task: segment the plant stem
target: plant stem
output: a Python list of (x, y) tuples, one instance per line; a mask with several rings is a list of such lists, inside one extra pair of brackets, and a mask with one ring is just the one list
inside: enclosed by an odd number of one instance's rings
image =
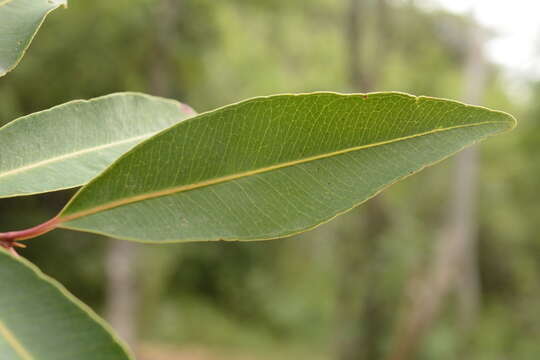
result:
[(0, 233), (0, 244), (8, 249), (13, 247), (16, 241), (31, 239), (46, 233), (56, 228), (60, 221), (60, 217), (55, 217), (41, 224), (31, 228), (23, 230)]

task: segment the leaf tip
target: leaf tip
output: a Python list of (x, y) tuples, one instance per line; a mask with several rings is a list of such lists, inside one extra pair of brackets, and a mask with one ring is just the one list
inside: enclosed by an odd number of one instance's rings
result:
[(195, 110), (191, 107), (188, 105), (184, 103), (180, 103), (180, 107), (181, 111), (189, 115), (195, 115), (197, 114)]
[(508, 117), (509, 121), (509, 125), (508, 131), (510, 131), (517, 127), (518, 123), (517, 119), (512, 115), (508, 113), (503, 113)]

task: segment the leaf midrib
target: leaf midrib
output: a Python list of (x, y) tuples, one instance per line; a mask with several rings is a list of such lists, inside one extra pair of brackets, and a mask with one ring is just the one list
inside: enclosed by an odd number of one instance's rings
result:
[(158, 132), (151, 132), (138, 136), (134, 137), (111, 143), (104, 144), (88, 148), (65, 154), (44, 160), (20, 167), (12, 169), (0, 174), (0, 178), (6, 177), (34, 169), (40, 167), (54, 163), (60, 162), (64, 160), (74, 158), (78, 156), (97, 151), (121, 145), (150, 137)]
[[(71, 202), (69, 202), (60, 214), (59, 223), (68, 222), (80, 218), (133, 203), (191, 190), (235, 180), (246, 177), (268, 172), (309, 162), (323, 159), (365, 149), (389, 144), (446, 131), (462, 128), (479, 126), (491, 124), (508, 124), (504, 121), (486, 121), (478, 123), (459, 125), (444, 128), (434, 129), (429, 131), (369, 144), (349, 148), (296, 160), (261, 168), (207, 180), (193, 184), (189, 184), (138, 195), (114, 201), (85, 210), (64, 216), (61, 214), (70, 207)], [(106, 172), (96, 178), (96, 180), (105, 175)], [(76, 195), (73, 200), (77, 199)]]
[(13, 333), (8, 329), (4, 323), (0, 319), (0, 335), (2, 335), (7, 342), (13, 349), (18, 356), (23, 360), (35, 360), (33, 356), (25, 349), (21, 343)]

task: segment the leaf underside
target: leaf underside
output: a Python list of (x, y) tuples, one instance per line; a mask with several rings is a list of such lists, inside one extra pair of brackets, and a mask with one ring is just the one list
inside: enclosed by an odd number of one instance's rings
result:
[(75, 187), (85, 184), (101, 172), (121, 155), (143, 140), (172, 125), (194, 115), (193, 111), (187, 106), (176, 101), (135, 93), (118, 93), (86, 101), (77, 100), (15, 120), (0, 129), (0, 198), (39, 193)]
[(107, 327), (92, 311), (70, 294), (58, 283), (45, 275), (25, 259), (15, 258), (0, 247), (0, 272), (2, 279), (0, 286), (0, 359), (5, 360), (124, 360), (131, 359), (124, 347), (111, 333)]
[(117, 161), (101, 175), (82, 188), (60, 214), (60, 227), (103, 234), (131, 240), (164, 242), (175, 241), (235, 240), (269, 239), (292, 235), (310, 229), (363, 202), (389, 185), (486, 137), (512, 128), (516, 122), (510, 115), (452, 101), (394, 93), (376, 93), (365, 95), (344, 95), (333, 93), (314, 93), (297, 95), (280, 95), (252, 99), (197, 116), (174, 126), (142, 143)]
[(65, 6), (68, 2), (60, 0), (0, 0), (0, 78), (13, 69), (20, 61), (42, 23), (49, 12), (63, 5)]

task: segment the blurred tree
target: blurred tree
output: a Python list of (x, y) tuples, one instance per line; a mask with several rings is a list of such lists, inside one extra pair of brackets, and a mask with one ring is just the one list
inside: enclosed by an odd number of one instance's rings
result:
[[(140, 296), (137, 266), (139, 247), (136, 243), (111, 239), (110, 243), (107, 249), (106, 260), (107, 293), (106, 302), (106, 311), (109, 322), (119, 335), (136, 351), (137, 337), (137, 327), (140, 322), (139, 314)], [(149, 84), (148, 88), (150, 93), (165, 97), (173, 97), (170, 81), (174, 76), (173, 57), (174, 48), (178, 41), (178, 27), (184, 17), (183, 1), (159, 0), (153, 9), (152, 53), (148, 74)], [(179, 93), (187, 93), (187, 89), (182, 89)]]
[[(337, 358), (341, 360), (379, 359), (385, 332), (387, 311), (384, 305), (384, 294), (380, 286), (383, 269), (380, 259), (381, 250), (379, 241), (389, 225), (389, 216), (382, 198), (378, 196), (365, 204), (358, 212), (359, 224), (355, 236), (343, 237), (338, 244), (341, 268), (340, 269), (337, 308), (338, 327)], [(365, 1), (361, 0), (347, 0), (348, 4), (345, 11), (345, 43), (348, 60), (347, 69), (350, 87), (353, 91), (370, 92), (379, 86), (381, 73), (384, 68), (387, 55), (390, 26), (388, 21), (389, 13), (386, 0)], [(375, 51), (371, 54), (366, 51), (369, 39), (375, 43)], [(372, 26), (371, 32), (368, 25)]]
[[(413, 279), (414, 287), (410, 288), (411, 305), (404, 313), (404, 319), (398, 330), (395, 346), (390, 355), (390, 360), (401, 360), (414, 359), (427, 331), (433, 324), (441, 310), (445, 299), (452, 290), (456, 292), (459, 302), (461, 330), (470, 330), (475, 321), (479, 298), (479, 280), (477, 260), (476, 219), (478, 156), (476, 148), (470, 148), (457, 155), (450, 201), (451, 206), (445, 228), (434, 252), (433, 265), (425, 274), (421, 275), (422, 286), (418, 278)], [(471, 20), (467, 46), (466, 58), (463, 75), (465, 80), (464, 101), (468, 103), (477, 104), (481, 103), (485, 84), (485, 64), (483, 55), (484, 37), (485, 30)]]
[(137, 330), (139, 295), (136, 268), (137, 254), (138, 244), (110, 238), (107, 246), (105, 260), (105, 282), (106, 280), (105, 309), (106, 319), (115, 330), (119, 337), (125, 341), (136, 354), (137, 350)]

